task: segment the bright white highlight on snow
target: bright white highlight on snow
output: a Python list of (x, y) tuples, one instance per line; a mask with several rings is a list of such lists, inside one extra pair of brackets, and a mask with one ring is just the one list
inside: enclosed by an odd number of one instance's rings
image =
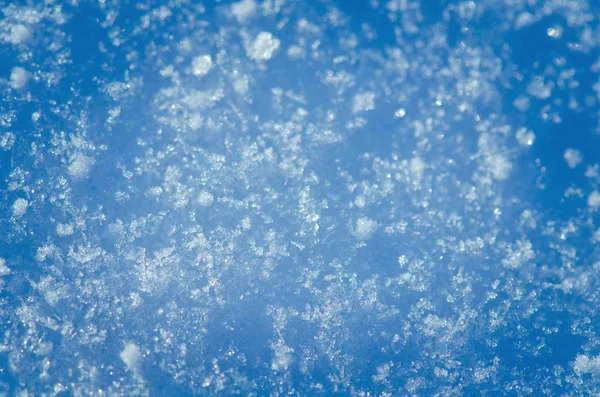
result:
[(582, 161), (583, 159), (580, 151), (576, 149), (571, 148), (567, 148), (563, 156), (568, 166), (573, 169), (577, 167)]
[(19, 218), (23, 216), (27, 211), (28, 205), (29, 207), (29, 202), (23, 198), (19, 198), (14, 201), (14, 202), (12, 206), (12, 214), (15, 218)]
[(524, 146), (530, 146), (534, 143), (535, 139), (535, 135), (532, 131), (528, 130), (525, 128), (520, 128), (516, 133), (516, 137), (519, 143), (520, 144)]
[(255, 14), (257, 9), (257, 3), (253, 0), (242, 0), (231, 5), (231, 11), (239, 23), (245, 22)]
[(12, 69), (10, 77), (10, 86), (16, 90), (24, 88), (26, 86), (29, 79), (29, 74), (24, 68), (20, 67), (16, 67)]
[(211, 193), (206, 191), (202, 191), (198, 196), (198, 203), (202, 206), (211, 206), (214, 200), (214, 196)]
[(589, 207), (594, 211), (599, 209), (600, 207), (600, 192), (596, 190), (594, 190), (588, 197), (587, 202)]
[(3, 38), (8, 42), (14, 45), (17, 45), (23, 43), (28, 40), (31, 34), (30, 30), (26, 26), (22, 24), (13, 24), (9, 29), (9, 33)]
[(124, 349), (120, 353), (120, 358), (125, 364), (129, 370), (136, 374), (140, 372), (141, 368), (141, 364), (142, 356), (141, 352), (138, 346), (133, 343), (129, 342), (125, 344)]
[(0, 277), (3, 276), (10, 274), (11, 272), (10, 268), (7, 266), (6, 261), (4, 258), (0, 257)]
[(355, 113), (359, 113), (369, 111), (375, 108), (374, 102), (375, 98), (375, 94), (372, 92), (367, 92), (359, 94), (353, 97), (352, 112)]
[(356, 238), (360, 240), (365, 240), (370, 238), (374, 234), (378, 227), (378, 222), (368, 217), (360, 217), (356, 222), (353, 233)]
[(279, 48), (280, 44), (280, 40), (274, 37), (271, 33), (262, 31), (258, 34), (254, 40), (248, 45), (246, 49), (248, 57), (256, 61), (265, 61), (270, 59), (273, 55), (275, 51)]
[(73, 180), (80, 180), (86, 177), (94, 163), (93, 159), (81, 153), (76, 153), (73, 157), (67, 169), (68, 173)]
[(200, 77), (205, 75), (212, 69), (214, 65), (212, 59), (210, 55), (202, 55), (194, 58), (192, 65), (192, 72), (195, 76)]
[(57, 234), (62, 237), (67, 236), (73, 234), (74, 229), (72, 224), (67, 224), (59, 223), (56, 228)]

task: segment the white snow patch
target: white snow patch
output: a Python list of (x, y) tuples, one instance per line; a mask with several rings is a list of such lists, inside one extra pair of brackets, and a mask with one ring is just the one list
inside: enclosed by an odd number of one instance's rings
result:
[(375, 95), (372, 91), (359, 94), (355, 95), (353, 99), (352, 112), (356, 114), (357, 113), (369, 111), (375, 109), (374, 103)]
[(212, 205), (214, 201), (214, 197), (212, 193), (205, 191), (203, 191), (199, 193), (198, 198), (198, 203), (202, 206), (210, 206)]
[(26, 41), (31, 35), (29, 28), (22, 24), (15, 24), (10, 27), (9, 33), (4, 37), (4, 40), (14, 45), (20, 44)]
[(546, 99), (550, 97), (552, 93), (552, 89), (554, 88), (554, 83), (551, 82), (545, 83), (543, 77), (537, 76), (527, 85), (526, 90), (529, 94), (538, 98), (539, 99)]
[(566, 149), (563, 156), (569, 167), (573, 169), (577, 167), (582, 161), (582, 156), (580, 151), (576, 149), (571, 148), (567, 148), (569, 149)]
[(86, 177), (94, 163), (93, 159), (81, 153), (76, 153), (72, 158), (70, 163), (68, 167), (68, 173), (73, 180), (80, 180)]
[(16, 90), (24, 88), (26, 86), (29, 79), (29, 73), (24, 68), (20, 67), (14, 67), (11, 72), (10, 79), (10, 86)]
[(502, 262), (505, 267), (515, 269), (525, 265), (535, 258), (535, 254), (532, 248), (532, 245), (530, 241), (525, 239), (523, 239), (516, 242), (516, 247), (510, 246), (507, 249), (507, 256)]
[(6, 264), (6, 260), (5, 259), (0, 257), (0, 276), (3, 276), (7, 275), (11, 273), (11, 271)]
[(257, 3), (253, 0), (242, 0), (231, 5), (231, 12), (239, 23), (243, 23), (255, 15), (257, 8)]
[(246, 49), (248, 57), (254, 60), (259, 61), (265, 61), (270, 59), (274, 53), (280, 46), (280, 40), (274, 37), (271, 33), (263, 31), (259, 33), (255, 39)]
[(19, 218), (23, 216), (26, 212), (29, 205), (28, 201), (22, 198), (17, 198), (14, 202), (12, 206), (12, 213), (15, 218)]
[(531, 146), (534, 142), (535, 138), (535, 134), (531, 131), (526, 129), (527, 128), (520, 128), (516, 133), (516, 138), (520, 145), (525, 146)]
[(600, 207), (600, 192), (599, 192), (595, 190), (588, 197), (587, 202), (589, 207), (594, 211), (599, 209)]
[(361, 217), (356, 221), (356, 225), (353, 234), (356, 238), (362, 240), (369, 239), (374, 233), (378, 227), (378, 222), (368, 217)]
[(529, 97), (523, 96), (518, 96), (513, 102), (513, 106), (517, 109), (522, 112), (526, 112), (530, 107), (530, 101)]
[(586, 373), (589, 373), (593, 375), (597, 375), (600, 374), (600, 356), (590, 358), (585, 355), (578, 355), (575, 360), (573, 367), (575, 371), (578, 375)]
[(512, 170), (512, 164), (503, 154), (495, 153), (497, 154), (492, 154), (486, 157), (485, 161), (492, 173), (493, 177), (497, 180), (504, 180), (508, 178)]
[(272, 370), (277, 371), (282, 371), (287, 370), (292, 362), (292, 354), (295, 350), (286, 345), (280, 340), (274, 348), (274, 357), (272, 361), (271, 366)]
[(205, 75), (213, 68), (214, 64), (210, 55), (202, 55), (193, 59), (192, 64), (192, 72), (195, 76), (200, 77)]
[(72, 224), (65, 224), (59, 223), (56, 228), (57, 234), (62, 237), (67, 236), (73, 234), (74, 230), (74, 228)]
[(126, 343), (124, 349), (120, 353), (120, 357), (130, 371), (137, 374), (141, 368), (141, 360), (142, 356), (139, 347), (134, 344), (130, 342)]

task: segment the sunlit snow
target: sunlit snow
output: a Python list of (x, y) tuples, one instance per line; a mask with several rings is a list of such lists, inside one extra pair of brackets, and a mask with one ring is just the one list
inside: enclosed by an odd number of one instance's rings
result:
[(0, 8), (0, 347), (0, 396), (467, 396), (472, 395), (597, 396), (600, 386), (600, 21), (598, 5), (591, 0), (555, 1), (488, 0), (431, 2), (419, 0), (354, 1), (328, 0), (136, 1), (53, 1), (5, 2)]

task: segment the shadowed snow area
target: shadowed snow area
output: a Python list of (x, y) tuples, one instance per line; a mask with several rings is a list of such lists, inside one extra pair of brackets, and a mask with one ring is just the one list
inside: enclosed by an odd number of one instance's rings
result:
[(331, 396), (592, 395), (600, 389), (600, 6), (593, 0), (371, 1), (311, 0), (173, 1), (0, 1), (0, 396), (156, 396), (160, 395)]

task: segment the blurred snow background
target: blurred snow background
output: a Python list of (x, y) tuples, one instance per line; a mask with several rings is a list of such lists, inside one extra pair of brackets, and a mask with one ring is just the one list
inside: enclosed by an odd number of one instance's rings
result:
[(600, 5), (593, 0), (371, 1), (314, 0), (166, 1), (45, 0), (0, 2), (0, 396), (166, 395), (334, 395), (373, 396), (422, 395), (591, 395), (600, 391), (600, 191)]

